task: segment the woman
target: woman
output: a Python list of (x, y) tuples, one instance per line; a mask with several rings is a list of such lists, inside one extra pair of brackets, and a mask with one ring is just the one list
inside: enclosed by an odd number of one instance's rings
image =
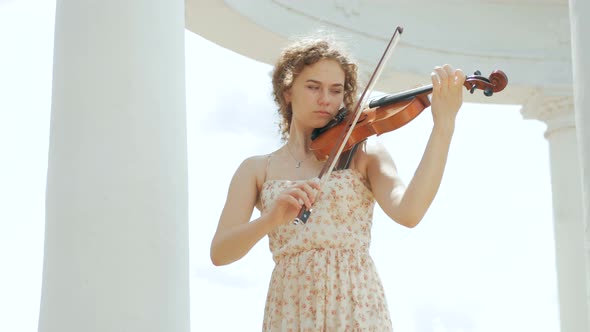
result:
[[(229, 264), (241, 258), (262, 238), (267, 235), (275, 264), (268, 292), (263, 325), (263, 331), (390, 331), (392, 326), (382, 285), (369, 253), (373, 209), (375, 200), (392, 220), (406, 227), (415, 227), (421, 220), (434, 198), (441, 181), (455, 124), (455, 119), (462, 102), (464, 74), (448, 65), (435, 68), (431, 75), (433, 86), (431, 108), (434, 122), (432, 132), (422, 159), (414, 176), (407, 187), (399, 177), (391, 157), (382, 145), (374, 141), (360, 143), (347, 166), (332, 173), (321, 189), (317, 177), (323, 165), (310, 150), (312, 131), (326, 125), (342, 107), (353, 109), (357, 88), (357, 67), (335, 42), (322, 39), (303, 39), (286, 48), (276, 64), (273, 74), (273, 91), (282, 119), (281, 128), (284, 145), (270, 154), (250, 157), (243, 161), (235, 172), (211, 247), (211, 260), (216, 265)], [(305, 225), (292, 223), (303, 205), (310, 209), (313, 204), (313, 212)], [(260, 218), (250, 220), (254, 206), (261, 211)]]

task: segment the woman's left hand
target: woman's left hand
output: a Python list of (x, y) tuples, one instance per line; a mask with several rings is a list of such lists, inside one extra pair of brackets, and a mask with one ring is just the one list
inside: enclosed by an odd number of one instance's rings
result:
[(454, 69), (451, 65), (445, 64), (445, 65), (435, 67), (431, 74), (431, 78), (433, 86), (433, 90), (431, 103), (433, 118), (435, 124), (448, 124), (453, 125), (457, 114), (462, 104), (463, 98), (463, 85), (466, 77), (461, 69)]

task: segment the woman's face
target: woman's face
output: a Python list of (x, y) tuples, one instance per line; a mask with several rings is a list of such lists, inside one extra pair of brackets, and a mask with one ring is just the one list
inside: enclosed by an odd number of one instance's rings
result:
[(337, 61), (329, 59), (324, 59), (305, 67), (301, 73), (296, 77), (291, 88), (285, 92), (285, 99), (287, 103), (291, 103), (293, 114), (293, 121), (301, 122), (307, 126), (314, 128), (319, 128), (325, 126), (329, 121), (335, 117), (343, 102), (344, 94), (345, 73)]

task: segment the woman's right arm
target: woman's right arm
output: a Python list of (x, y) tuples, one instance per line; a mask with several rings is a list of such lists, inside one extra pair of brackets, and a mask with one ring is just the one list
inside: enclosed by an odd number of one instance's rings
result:
[(219, 266), (231, 263), (243, 257), (254, 245), (275, 227), (270, 221), (266, 215), (250, 222), (250, 218), (252, 214), (258, 195), (256, 171), (256, 160), (253, 158), (248, 158), (239, 167), (235, 173), (231, 181), (226, 201), (219, 222), (217, 229), (211, 244), (210, 254), (213, 264)]
[(292, 186), (280, 193), (269, 208), (258, 218), (249, 222), (258, 197), (257, 172), (257, 163), (261, 162), (255, 158), (249, 158), (242, 163), (234, 175), (231, 181), (226, 202), (221, 215), (217, 229), (211, 244), (210, 254), (213, 264), (218, 266), (229, 264), (240, 259), (261, 239), (279, 225), (290, 223), (294, 220), (303, 204), (310, 208), (315, 199), (316, 193), (319, 189), (319, 185), (317, 179), (311, 179), (307, 181), (294, 182)]

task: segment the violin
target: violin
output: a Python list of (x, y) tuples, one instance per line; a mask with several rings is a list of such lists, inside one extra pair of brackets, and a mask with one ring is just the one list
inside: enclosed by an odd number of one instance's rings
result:
[[(331, 173), (343, 152), (349, 150), (368, 137), (397, 129), (408, 123), (430, 105), (430, 101), (427, 96), (432, 90), (434, 86), (430, 85), (370, 101), (366, 110), (364, 105), (373, 88), (402, 33), (404, 28), (397, 26), (387, 46), (367, 84), (351, 113), (347, 109), (342, 110), (334, 121), (330, 121), (325, 127), (315, 130), (312, 135), (311, 149), (318, 160), (326, 161), (318, 177), (320, 181), (319, 186), (321, 188)], [(466, 78), (464, 85), (471, 93), (478, 89), (483, 90), (486, 96), (490, 96), (494, 93), (503, 90), (507, 84), (507, 77), (501, 70), (495, 70), (489, 78), (481, 77), (479, 72)], [(311, 209), (302, 206), (293, 224), (305, 224), (311, 213)]]
[[(393, 131), (407, 124), (417, 117), (424, 109), (430, 106), (430, 101), (427, 96), (432, 92), (433, 87), (432, 84), (390, 95), (370, 101), (367, 109), (363, 110), (344, 146), (343, 151), (351, 150), (357, 144), (374, 135), (379, 135)], [(334, 120), (330, 121), (325, 127), (313, 130), (311, 148), (318, 160), (325, 161), (330, 155), (338, 136), (345, 126), (353, 125), (349, 119), (354, 115), (343, 108)], [(483, 90), (484, 95), (489, 97), (505, 88), (508, 82), (507, 76), (500, 70), (495, 70), (488, 78), (481, 76), (481, 72), (477, 71), (472, 76), (467, 76), (463, 85), (472, 94), (477, 90)]]

